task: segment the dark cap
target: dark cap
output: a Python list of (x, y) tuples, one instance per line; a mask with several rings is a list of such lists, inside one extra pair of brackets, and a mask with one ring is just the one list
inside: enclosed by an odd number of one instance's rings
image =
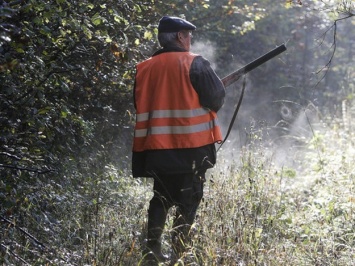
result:
[(196, 28), (196, 26), (189, 22), (183, 19), (178, 17), (165, 16), (160, 19), (158, 28), (158, 32), (177, 32), (183, 30), (195, 30)]

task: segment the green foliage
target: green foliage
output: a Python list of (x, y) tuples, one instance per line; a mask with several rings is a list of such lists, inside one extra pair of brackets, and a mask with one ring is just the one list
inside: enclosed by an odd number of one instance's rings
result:
[[(165, 14), (183, 16), (198, 26), (195, 42), (213, 41), (218, 47), (216, 53), (218, 73), (226, 73), (262, 54), (277, 44), (289, 39), (287, 56), (250, 74), (253, 83), (262, 88), (249, 93), (254, 107), (261, 97), (260, 109), (266, 114), (275, 109), (269, 107), (271, 102), (291, 102), (303, 107), (316, 95), (329, 106), (335, 106), (345, 99), (350, 104), (354, 94), (351, 48), (344, 45), (347, 37), (339, 33), (351, 33), (353, 24), (338, 30), (339, 40), (338, 51), (349, 56), (340, 58), (323, 82), (325, 91), (315, 93), (309, 89), (311, 82), (307, 74), (317, 66), (313, 61), (321, 57), (320, 53), (312, 58), (308, 48), (314, 44), (307, 29), (325, 28), (323, 19), (310, 12), (305, 17), (301, 9), (294, 8), (284, 9), (284, 3), (227, 0), (219, 1), (79, 1), (67, 0), (45, 1), (0, 1), (0, 175), (0, 264), (13, 265), (27, 264), (34, 265), (135, 265), (139, 263), (146, 209), (151, 186), (148, 180), (130, 180), (128, 169), (133, 117), (132, 92), (136, 63), (149, 56), (156, 48), (157, 20)], [(231, 163), (229, 168), (214, 172), (214, 177), (207, 187), (206, 199), (194, 228), (197, 232), (195, 246), (185, 259), (197, 263), (216, 265), (235, 265), (236, 261), (248, 264), (331, 264), (337, 257), (345, 264), (349, 261), (354, 239), (351, 233), (352, 208), (354, 200), (349, 191), (339, 191), (338, 187), (353, 188), (352, 162), (338, 150), (331, 150), (325, 141), (337, 138), (316, 132), (308, 148), (317, 152), (308, 154), (306, 168), (327, 176), (310, 184), (306, 192), (290, 190), (285, 184), (298, 181), (299, 173), (291, 167), (275, 169), (259, 145), (264, 136), (255, 125), (248, 135), (248, 148), (244, 151), (240, 164)], [(351, 14), (347, 1), (341, 1), (339, 7)], [(280, 88), (296, 88), (292, 95)], [(169, 244), (170, 238), (166, 236), (164, 244)], [(248, 112), (247, 119), (255, 115)]]
[[(1, 134), (0, 138), (1, 196), (1, 215), (20, 228), (34, 233), (46, 249), (36, 246), (16, 228), (8, 229), (9, 224), (2, 220), (1, 225), (2, 242), (1, 250), (2, 254), (13, 254), (13, 258), (35, 263), (45, 263), (54, 264), (61, 255), (49, 250), (58, 250), (58, 245), (62, 248), (71, 243), (60, 243), (61, 237), (66, 238), (69, 232), (63, 228), (80, 218), (82, 211), (72, 207), (77, 203), (85, 205), (95, 199), (97, 194), (86, 196), (88, 188), (97, 188), (108, 162), (113, 160), (118, 165), (128, 167), (123, 160), (130, 147), (119, 148), (131, 137), (126, 128), (130, 126), (131, 118), (127, 110), (131, 109), (130, 96), (134, 75), (134, 66), (141, 57), (141, 52), (149, 40), (143, 41), (139, 47), (131, 40), (144, 35), (145, 27), (139, 25), (140, 21), (150, 21), (142, 14), (150, 8), (148, 4), (119, 1), (111, 5), (105, 2), (41, 1), (32, 0), (27, 2), (15, 1), (10, 3), (11, 9), (1, 5), (2, 26), (1, 39), (0, 74), (1, 78), (0, 109)], [(12, 260), (6, 255), (4, 263)]]

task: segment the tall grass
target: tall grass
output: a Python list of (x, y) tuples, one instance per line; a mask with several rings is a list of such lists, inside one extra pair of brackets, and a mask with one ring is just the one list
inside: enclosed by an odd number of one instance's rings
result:
[[(305, 149), (294, 153), (295, 166), (278, 165), (272, 153), (258, 141), (253, 142), (236, 155), (221, 152), (216, 168), (208, 172), (204, 198), (192, 229), (193, 245), (179, 261), (176, 265), (347, 265), (355, 265), (355, 154), (354, 135), (350, 132), (345, 133), (336, 128), (323, 131), (315, 131), (312, 139), (306, 143)], [(67, 221), (65, 234), (57, 236), (66, 240), (61, 250), (66, 262), (58, 261), (58, 265), (140, 265), (142, 246), (145, 234), (148, 203), (151, 196), (152, 182), (145, 179), (135, 179), (111, 166), (91, 190), (94, 200), (77, 210), (77, 219), (72, 219), (71, 224)], [(169, 254), (172, 217), (169, 215), (163, 239), (163, 250)]]

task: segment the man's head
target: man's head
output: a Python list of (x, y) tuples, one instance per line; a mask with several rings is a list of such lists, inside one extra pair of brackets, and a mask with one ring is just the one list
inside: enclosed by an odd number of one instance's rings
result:
[(159, 42), (162, 47), (174, 46), (178, 46), (187, 50), (188, 52), (190, 49), (192, 35), (192, 31), (196, 29), (196, 26), (189, 22), (181, 18), (168, 16), (165, 16), (160, 19), (158, 29), (158, 38)]

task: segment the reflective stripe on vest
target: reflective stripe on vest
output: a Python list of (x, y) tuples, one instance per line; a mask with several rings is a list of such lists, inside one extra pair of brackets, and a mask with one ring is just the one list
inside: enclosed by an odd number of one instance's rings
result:
[(190, 117), (194, 117), (206, 114), (209, 112), (206, 109), (202, 108), (197, 108), (199, 109), (187, 110), (155, 110), (151, 112), (141, 113), (143, 114), (137, 114), (136, 119), (137, 122), (147, 121), (148, 119), (155, 118), (175, 118), (182, 117), (186, 118)]
[(155, 126), (144, 129), (141, 129), (135, 130), (135, 137), (145, 137), (149, 135), (170, 134), (186, 134), (197, 133), (209, 130), (211, 130), (216, 126), (218, 126), (218, 121), (219, 120), (215, 119), (208, 122), (198, 124), (189, 126)]

